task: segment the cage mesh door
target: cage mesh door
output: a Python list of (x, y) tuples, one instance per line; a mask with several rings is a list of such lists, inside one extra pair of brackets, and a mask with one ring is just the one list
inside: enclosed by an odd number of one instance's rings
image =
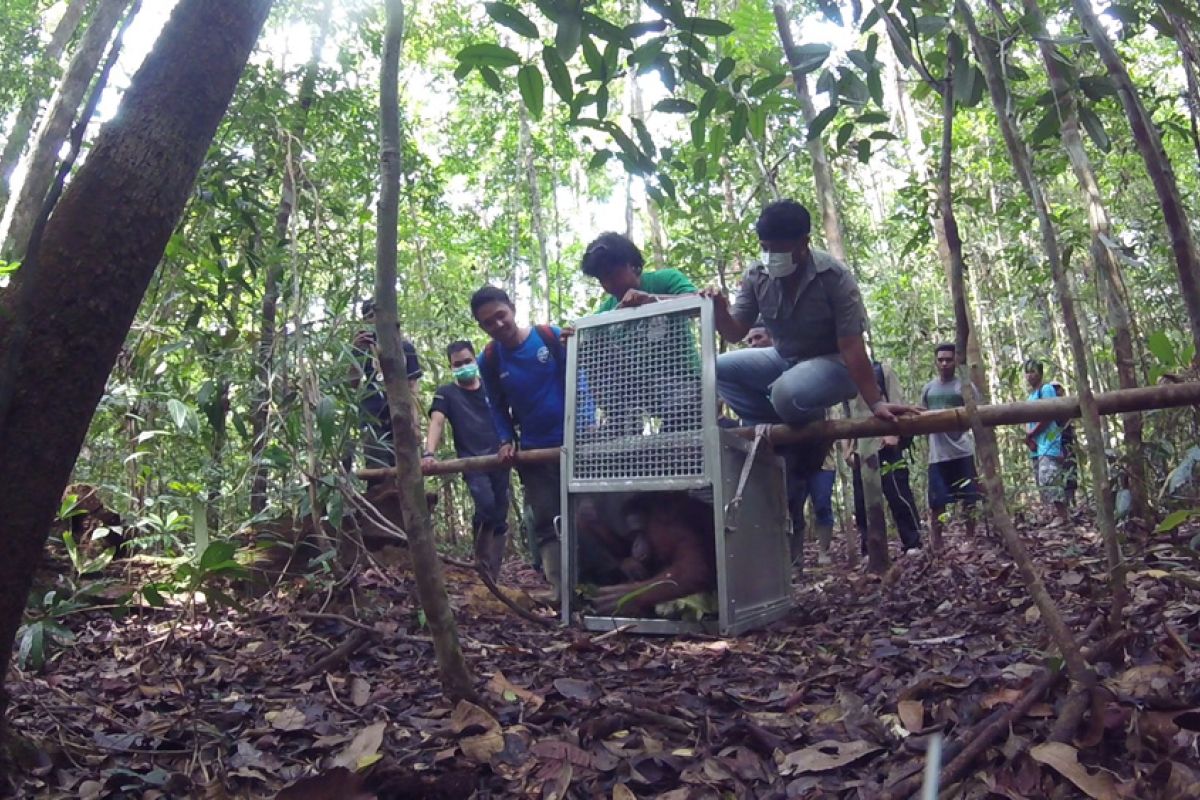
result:
[(573, 479), (584, 480), (687, 478), (704, 475), (701, 371), (698, 310), (694, 308), (645, 318), (578, 328)]

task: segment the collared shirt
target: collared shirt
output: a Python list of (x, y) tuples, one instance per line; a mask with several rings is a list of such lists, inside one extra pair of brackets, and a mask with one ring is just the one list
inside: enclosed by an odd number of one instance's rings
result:
[(866, 313), (856, 280), (844, 265), (826, 252), (810, 249), (808, 256), (792, 275), (781, 279), (771, 278), (762, 263), (754, 263), (747, 271), (730, 311), (733, 318), (746, 325), (753, 325), (760, 317), (773, 338), (776, 351), (785, 359), (792, 362), (839, 353), (837, 339), (862, 334), (866, 327)]

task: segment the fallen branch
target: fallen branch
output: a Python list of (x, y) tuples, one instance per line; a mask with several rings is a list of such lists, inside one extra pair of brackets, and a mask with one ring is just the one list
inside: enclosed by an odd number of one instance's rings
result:
[(539, 615), (522, 608), (506, 595), (495, 582), (485, 565), (477, 560), (475, 564), (475, 569), (483, 582), (492, 593), (511, 610), (519, 616), (524, 619), (545, 628), (554, 628), (558, 626), (556, 621)]
[[(968, 732), (957, 744), (963, 748), (941, 771), (939, 785), (945, 787), (957, 782), (965, 775), (975, 760), (1018, 720), (1028, 712), (1063, 675), (1060, 668), (1046, 669), (1033, 683), (1019, 701), (1001, 716), (988, 718), (984, 723)], [(897, 800), (910, 796), (921, 788), (923, 776), (919, 771), (888, 788), (882, 796), (883, 800)]]
[[(798, 428), (785, 425), (771, 425), (767, 438), (775, 444), (790, 444), (816, 440), (853, 439), (886, 436), (917, 436), (966, 430), (971, 426), (964, 408), (923, 412), (919, 415), (903, 417), (891, 422), (872, 417), (815, 422)], [(1095, 395), (1098, 411), (1102, 416), (1200, 404), (1200, 381), (1112, 391)], [(1079, 398), (1062, 397), (1054, 399), (978, 406), (978, 420), (985, 428), (1080, 417)], [(424, 475), (434, 475), (503, 469), (514, 465), (501, 463), (495, 455), (443, 460), (421, 467)], [(516, 464), (552, 463), (560, 458), (561, 448), (525, 450), (517, 453)], [(394, 473), (392, 468), (360, 469), (354, 474), (363, 479), (385, 477)], [(736, 435), (750, 437), (754, 435), (754, 428), (730, 429)]]
[(340, 645), (306, 669), (300, 675), (300, 680), (316, 676), (339, 665), (376, 636), (375, 632), (358, 628)]

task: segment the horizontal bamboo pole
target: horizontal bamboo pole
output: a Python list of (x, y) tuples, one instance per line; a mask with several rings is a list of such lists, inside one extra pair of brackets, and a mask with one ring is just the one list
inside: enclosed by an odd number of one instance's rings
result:
[[(852, 439), (892, 435), (913, 436), (967, 430), (969, 425), (965, 407), (927, 412), (889, 422), (872, 417), (820, 421), (796, 428), (786, 425), (771, 425), (767, 439), (776, 444), (791, 444), (817, 440)], [(1191, 382), (1113, 391), (1096, 395), (1098, 409), (1102, 416), (1195, 405), (1200, 404), (1200, 383)], [(993, 427), (1078, 417), (1080, 413), (1078, 397), (1064, 397), (1054, 399), (979, 406), (978, 415), (983, 425)], [(423, 475), (434, 475), (495, 470), (505, 467), (495, 455), (443, 460), (423, 468)], [(517, 452), (517, 465), (546, 463), (558, 460), (561, 448), (548, 448)], [(385, 477), (393, 473), (391, 468), (362, 469), (355, 473), (363, 479)], [(747, 437), (754, 436), (754, 428), (730, 429), (733, 433)]]

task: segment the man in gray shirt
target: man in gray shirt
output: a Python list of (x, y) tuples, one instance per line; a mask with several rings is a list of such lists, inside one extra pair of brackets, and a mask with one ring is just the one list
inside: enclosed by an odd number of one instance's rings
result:
[[(777, 423), (800, 425), (823, 418), (825, 409), (861, 394), (873, 415), (891, 421), (899, 414), (919, 412), (914, 406), (887, 402), (880, 393), (863, 338), (867, 318), (856, 281), (847, 268), (829, 254), (810, 248), (811, 217), (806, 207), (793, 200), (780, 200), (765, 207), (755, 225), (763, 258), (748, 269), (732, 306), (717, 289), (705, 289), (701, 294), (714, 298), (715, 327), (726, 340), (741, 341), (760, 317), (773, 340), (774, 347), (740, 349), (723, 354), (717, 358), (718, 392), (746, 424)], [(825, 455), (811, 447), (793, 470), (803, 475), (818, 469)]]
[[(975, 530), (974, 507), (978, 499), (977, 478), (974, 460), (975, 445), (971, 431), (929, 434), (928, 496), (931, 513), (931, 539), (940, 540), (942, 525), (941, 519), (946, 507), (952, 502), (961, 501), (965, 511), (967, 535), (973, 537)], [(922, 395), (922, 404), (932, 411), (965, 406), (961, 380), (955, 375), (956, 349), (955, 344), (945, 343), (936, 346), (935, 355), (938, 377), (925, 385)]]

